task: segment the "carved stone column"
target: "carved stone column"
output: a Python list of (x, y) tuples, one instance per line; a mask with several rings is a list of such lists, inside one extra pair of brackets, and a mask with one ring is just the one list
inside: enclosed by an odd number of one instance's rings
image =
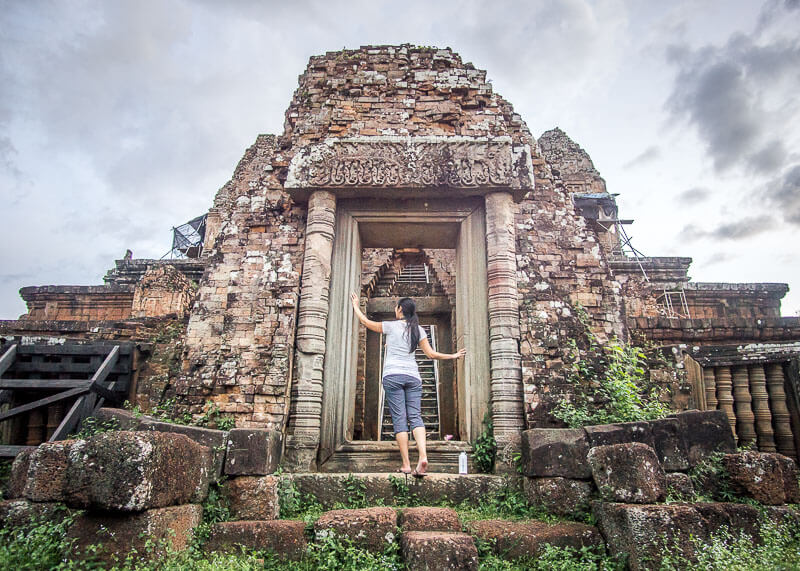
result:
[(332, 250), (335, 224), (336, 196), (330, 192), (316, 190), (309, 197), (301, 291), (299, 303), (291, 403), (285, 455), (286, 467), (293, 471), (312, 471), (315, 467), (317, 450), (320, 439), (323, 381), (323, 372)]
[(714, 369), (710, 367), (703, 368), (703, 380), (705, 389), (707, 410), (716, 410), (718, 406), (718, 402), (716, 394), (716, 386)]
[(732, 369), (736, 417), (737, 421), (738, 445), (743, 446), (756, 442), (755, 423), (755, 418), (752, 409), (752, 399), (749, 388), (749, 382), (747, 368), (743, 366), (737, 366)]
[(773, 363), (766, 366), (766, 382), (769, 395), (769, 403), (774, 423), (777, 452), (796, 459), (796, 454), (790, 421), (790, 415), (786, 402), (786, 396), (784, 388), (784, 373), (781, 364)]
[(509, 444), (514, 446), (519, 444), (524, 426), (523, 403), (523, 390), (521, 378), (521, 359), (519, 351), (519, 308), (517, 295), (515, 241), (514, 206), (511, 192), (494, 192), (486, 196), (487, 262), (491, 391), (491, 413), (495, 436), (499, 448)]
[(725, 412), (728, 418), (734, 438), (738, 441), (736, 427), (736, 417), (733, 407), (734, 401), (732, 393), (732, 381), (731, 372), (729, 367), (717, 367), (715, 370), (715, 377), (717, 388), (717, 393), (719, 408)]
[(776, 449), (772, 424), (772, 417), (770, 412), (765, 373), (762, 365), (753, 365), (748, 368), (753, 410), (757, 435), (758, 446), (758, 450), (762, 452), (775, 452)]

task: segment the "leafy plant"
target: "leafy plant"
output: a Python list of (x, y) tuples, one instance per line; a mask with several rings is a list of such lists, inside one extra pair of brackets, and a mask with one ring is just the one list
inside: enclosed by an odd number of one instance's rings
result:
[(352, 474), (348, 474), (344, 481), (344, 488), (346, 495), (345, 501), (338, 505), (345, 508), (351, 509), (355, 509), (367, 507), (366, 486), (365, 482)]
[(491, 420), (487, 414), (484, 420), (485, 426), (484, 430), (477, 438), (474, 443), (472, 456), (478, 470), (484, 473), (492, 473), (494, 468), (497, 452), (497, 444), (493, 434), (493, 426)]
[(87, 417), (82, 422), (80, 430), (72, 436), (77, 439), (85, 439), (101, 433), (120, 430), (120, 424), (119, 420), (113, 417), (103, 421), (99, 420), (94, 417)]
[(400, 506), (406, 506), (410, 507), (419, 505), (419, 499), (417, 495), (411, 491), (411, 489), (407, 482), (407, 478), (393, 475), (389, 475), (389, 479), (393, 488), (393, 497), (395, 505)]
[(570, 381), (582, 390), (577, 391), (575, 401), (563, 400), (553, 411), (553, 415), (571, 427), (578, 427), (596, 424), (650, 420), (664, 417), (670, 412), (668, 407), (659, 401), (657, 388), (646, 390), (647, 379), (646, 356), (640, 348), (625, 344), (615, 339), (605, 346), (600, 346), (593, 335), (589, 334), (590, 346), (585, 358), (581, 358), (576, 345), (573, 345), (573, 360)]

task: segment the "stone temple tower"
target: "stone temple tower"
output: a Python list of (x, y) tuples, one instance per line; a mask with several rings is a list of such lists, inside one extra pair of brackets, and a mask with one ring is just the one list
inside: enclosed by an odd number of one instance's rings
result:
[[(0, 323), (3, 336), (47, 334), (144, 340), (154, 319), (177, 322), (179, 350), (167, 369), (142, 366), (129, 398), (134, 401), (173, 399), (176, 411), (200, 416), (212, 406), (235, 419), (237, 427), (270, 429), (282, 436), (284, 466), (292, 471), (365, 471), (391, 467), (397, 451), (382, 429), (387, 417), (379, 380), (382, 338), (361, 328), (349, 305), (349, 292), (358, 292), (365, 311), (376, 319), (390, 319), (396, 298), (407, 295), (417, 299), (422, 324), (441, 351), (468, 350), (463, 361), (419, 364), (427, 377), (423, 405), (430, 436), (429, 455), (433, 469), (455, 471), (458, 458), (490, 424), (501, 454), (514, 452), (525, 428), (564, 425), (551, 414), (558, 403), (576, 393), (568, 371), (587, 334), (601, 343), (614, 339), (657, 342), (668, 359), (654, 366), (649, 377), (674, 408), (724, 408), (733, 422), (765, 431), (770, 407), (785, 439), (800, 433), (800, 418), (789, 417), (775, 401), (756, 415), (731, 407), (730, 370), (760, 399), (768, 384), (796, 400), (799, 322), (779, 315), (785, 284), (696, 284), (686, 276), (691, 259), (644, 257), (631, 249), (613, 198), (588, 155), (557, 128), (535, 139), (513, 107), (493, 90), (484, 73), (449, 50), (402, 45), (365, 47), (312, 57), (287, 110), (282, 135), (259, 135), (215, 198), (207, 216), (201, 256), (189, 261), (120, 260), (104, 286), (23, 288), (30, 314), (18, 321)], [(113, 317), (97, 309), (114, 307)]]

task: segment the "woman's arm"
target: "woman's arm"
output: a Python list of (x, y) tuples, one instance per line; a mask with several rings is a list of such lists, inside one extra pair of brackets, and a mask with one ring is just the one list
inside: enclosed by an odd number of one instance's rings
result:
[(427, 337), (421, 339), (419, 344), (423, 352), (428, 358), (442, 360), (448, 360), (457, 359), (465, 356), (466, 352), (466, 349), (462, 349), (452, 354), (445, 354), (434, 351), (430, 345)]
[(375, 332), (381, 333), (383, 332), (382, 323), (369, 320), (360, 309), (359, 304), (359, 299), (356, 294), (351, 292), (350, 296), (352, 305), (355, 313), (360, 322), (369, 329)]

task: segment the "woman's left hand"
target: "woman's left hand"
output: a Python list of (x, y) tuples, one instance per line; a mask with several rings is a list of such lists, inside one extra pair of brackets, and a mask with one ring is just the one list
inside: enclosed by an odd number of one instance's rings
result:
[(357, 311), (359, 310), (359, 299), (357, 295), (353, 292), (351, 292), (350, 297), (353, 308)]
[(452, 358), (455, 359), (463, 358), (466, 354), (466, 350), (467, 349), (463, 348), (462, 349), (458, 351), (454, 354)]

